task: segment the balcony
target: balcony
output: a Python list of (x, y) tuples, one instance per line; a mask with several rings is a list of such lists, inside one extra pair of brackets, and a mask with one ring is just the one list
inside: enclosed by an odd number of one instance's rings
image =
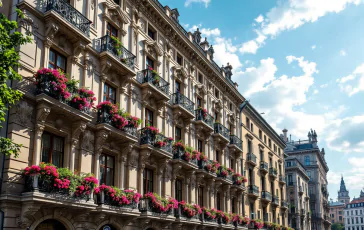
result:
[(236, 135), (230, 135), (230, 142), (229, 147), (233, 152), (240, 153), (243, 151), (242, 143), (242, 139), (241, 141)]
[(316, 200), (316, 195), (314, 194), (309, 194), (310, 200), (310, 201), (315, 202)]
[(294, 186), (294, 182), (292, 181), (288, 181), (287, 187), (288, 186)]
[(273, 195), (272, 198), (272, 205), (275, 206), (279, 206), (280, 202), (279, 197), (275, 195)]
[(90, 31), (90, 26), (92, 22), (80, 12), (72, 6), (65, 0), (46, 0), (46, 9), (44, 15), (44, 21), (48, 22), (52, 22), (56, 24), (63, 25), (58, 27), (61, 31), (67, 34), (68, 38), (73, 43), (77, 42), (77, 40), (81, 39), (86, 43), (90, 43), (91, 41), (89, 37)]
[(123, 75), (128, 74), (135, 75), (134, 69), (134, 65), (136, 56), (134, 55), (122, 45), (117, 43), (111, 36), (107, 35), (95, 40), (94, 41), (96, 48), (100, 53), (101, 62), (110, 62), (114, 65), (110, 66), (116, 71), (118, 71), (118, 74)]
[(302, 186), (299, 186), (298, 192), (300, 196), (302, 196), (304, 192)]
[(270, 192), (266, 191), (262, 191), (261, 194), (261, 201), (266, 203), (270, 203), (272, 200), (272, 196)]
[(169, 138), (159, 133), (158, 134), (154, 134), (151, 130), (147, 128), (144, 128), (140, 130), (139, 131), (140, 138), (139, 143), (142, 149), (148, 149), (152, 151), (159, 157), (165, 158), (165, 157), (170, 159), (173, 157), (172, 152), (172, 140)]
[(190, 159), (186, 158), (185, 151), (185, 150), (183, 147), (177, 146), (172, 148), (174, 149), (172, 150), (173, 154), (173, 163), (175, 164), (179, 164), (184, 168), (188, 170), (191, 169), (198, 169), (198, 161), (196, 158), (192, 159), (192, 158)]
[(283, 200), (281, 200), (281, 209), (288, 209), (288, 205), (287, 201)]
[(158, 208), (156, 208), (153, 204), (152, 200), (151, 200), (147, 198), (141, 198), (139, 204), (139, 210), (141, 213), (141, 215), (140, 216), (144, 218), (155, 218), (159, 217), (164, 219), (165, 220), (174, 221), (175, 219), (174, 214), (174, 210), (171, 208), (166, 211), (162, 211)]
[(219, 142), (223, 144), (228, 144), (230, 141), (230, 131), (226, 127), (219, 123), (214, 123), (214, 133), (213, 135), (215, 139)]
[(222, 166), (220, 166), (220, 167), (217, 171), (217, 176), (216, 181), (221, 181), (223, 184), (232, 185), (233, 183), (232, 175), (229, 174), (227, 175), (222, 174)]
[(193, 217), (188, 216), (186, 211), (184, 211), (184, 207), (180, 204), (179, 204), (178, 208), (174, 210), (175, 218), (176, 216), (176, 221), (180, 222), (187, 222), (193, 224), (201, 224), (200, 215), (201, 214), (196, 213), (196, 215), (192, 216)]
[(213, 117), (201, 108), (195, 110), (195, 125), (204, 132), (210, 133), (213, 132), (214, 128), (213, 123)]
[(268, 167), (268, 163), (267, 163), (263, 161), (261, 161), (260, 164), (260, 168), (259, 168), (261, 173), (265, 175), (266, 174), (267, 174), (269, 170)]
[(147, 95), (147, 93), (150, 93), (156, 100), (157, 101), (167, 102), (170, 98), (169, 93), (169, 86), (171, 85), (160, 76), (152, 70), (150, 69), (146, 69), (137, 73), (137, 79), (140, 84), (141, 82), (142, 94)]
[(217, 175), (216, 174), (216, 167), (213, 161), (211, 160), (204, 161), (202, 159), (198, 161), (198, 165), (199, 169), (197, 172), (198, 173), (203, 173), (208, 177), (214, 177), (214, 179)]
[(285, 177), (284, 175), (279, 175), (279, 182), (281, 185), (285, 185), (286, 184)]
[(174, 114), (178, 114), (183, 118), (187, 119), (191, 119), (194, 118), (195, 114), (194, 113), (194, 103), (188, 98), (184, 95), (178, 92), (171, 95), (171, 103), (174, 110)]
[(269, 169), (269, 175), (272, 179), (276, 179), (277, 177), (277, 169), (272, 167), (270, 168)]
[(247, 194), (250, 198), (257, 199), (259, 196), (259, 187), (255, 185), (249, 185), (247, 188)]
[(247, 156), (246, 162), (251, 165), (254, 166), (258, 165), (257, 164), (257, 160), (256, 156), (252, 153), (248, 153)]
[(305, 209), (301, 209), (301, 211), (300, 215), (303, 217), (305, 217), (306, 213)]

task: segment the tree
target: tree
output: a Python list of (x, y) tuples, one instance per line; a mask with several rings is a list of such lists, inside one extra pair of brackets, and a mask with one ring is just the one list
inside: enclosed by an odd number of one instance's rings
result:
[(335, 223), (331, 225), (331, 229), (334, 230), (344, 230), (345, 228), (343, 224), (339, 223)]
[[(19, 65), (20, 56), (17, 50), (21, 45), (31, 42), (30, 37), (24, 36), (21, 32), (17, 31), (18, 25), (16, 21), (11, 21), (4, 15), (0, 13), (0, 122), (4, 122), (6, 114), (9, 108), (21, 99), (22, 95), (19, 91), (11, 88), (8, 83), (15, 80), (19, 81), (22, 79), (20, 74), (15, 70)], [(17, 157), (20, 150), (21, 145), (14, 143), (8, 138), (0, 137), (0, 153), (7, 155), (13, 155)], [(17, 11), (19, 18), (24, 17), (21, 11), (17, 9)]]

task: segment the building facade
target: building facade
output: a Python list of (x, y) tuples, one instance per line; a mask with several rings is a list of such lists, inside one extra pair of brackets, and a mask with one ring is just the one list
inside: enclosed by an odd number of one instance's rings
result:
[(346, 204), (344, 203), (331, 201), (329, 202), (330, 210), (330, 218), (332, 223), (338, 223), (345, 224), (344, 213), (345, 206)]
[(285, 144), (279, 136), (252, 106), (248, 101), (241, 114), (242, 120), (242, 137), (245, 148), (243, 160), (245, 174), (248, 178), (247, 189), (247, 195), (244, 200), (245, 208), (245, 214), (249, 214), (251, 218), (255, 218), (262, 219), (266, 222), (272, 222), (287, 226), (288, 221), (287, 211), (288, 207), (286, 197), (286, 185), (284, 173), (284, 152)]
[(338, 201), (345, 204), (348, 204), (350, 201), (349, 191), (346, 188), (346, 187), (343, 177), (341, 177), (340, 190), (338, 192)]
[(325, 153), (324, 149), (320, 150), (317, 144), (318, 141), (316, 132), (311, 130), (308, 134), (308, 140), (293, 141), (288, 139), (286, 128), (283, 132), (282, 138), (286, 141), (287, 145), (285, 152), (288, 156), (296, 158), (305, 168), (306, 172), (310, 179), (308, 185), (308, 193), (310, 198), (311, 220), (311, 229), (313, 230), (330, 229), (331, 224), (329, 216), (329, 207), (327, 185), (328, 184), (327, 177), (327, 173), (329, 169), (325, 159)]
[(354, 202), (354, 201), (346, 205), (344, 212), (345, 226), (345, 230), (360, 230), (364, 229), (364, 201), (356, 202)]
[(297, 230), (311, 230), (311, 215), (309, 198), (308, 190), (308, 186), (310, 178), (307, 174), (305, 167), (301, 164), (299, 160), (294, 157), (290, 156), (285, 158), (285, 172), (287, 184), (287, 200), (289, 208), (288, 214), (289, 220), (289, 226)]
[[(238, 92), (236, 83), (231, 80), (232, 66), (219, 67), (213, 60), (214, 51), (206, 39), (202, 40), (198, 30), (193, 33), (186, 32), (178, 22), (178, 10), (163, 6), (156, 0), (106, 0), (102, 1), (50, 0), (45, 2), (25, 0), (19, 1), (4, 1), (0, 11), (13, 20), (18, 20), (21, 32), (32, 37), (33, 42), (20, 47), (21, 66), (18, 70), (24, 79), (20, 82), (14, 82), (13, 86), (24, 94), (22, 100), (9, 111), (7, 136), (22, 145), (19, 158), (7, 157), (4, 161), (0, 208), (4, 211), (4, 229), (80, 229), (155, 229), (182, 229), (195, 228), (202, 225), (210, 229), (223, 228), (232, 229), (233, 225), (205, 217), (187, 218), (180, 207), (171, 211), (155, 210), (150, 199), (140, 199), (139, 206), (133, 205), (125, 206), (111, 202), (111, 196), (103, 190), (93, 197), (88, 193), (89, 200), (77, 199), (67, 193), (49, 191), (48, 187), (35, 176), (28, 180), (22, 176), (22, 170), (31, 165), (39, 165), (43, 162), (55, 165), (58, 169), (67, 168), (73, 173), (80, 174), (92, 173), (100, 183), (126, 191), (133, 190), (143, 195), (153, 192), (161, 197), (198, 205), (208, 208), (245, 215), (285, 225), (287, 221), (283, 159), (285, 144), (252, 106), (247, 106), (242, 116), (239, 107), (246, 99)], [(49, 81), (51, 76), (62, 82), (61, 72), (36, 71), (42, 68), (57, 69), (67, 74), (75, 93), (70, 95), (71, 101), (65, 101), (66, 94), (59, 94), (61, 86)], [(88, 108), (86, 102), (77, 102), (80, 93), (94, 94), (96, 107)], [(236, 171), (249, 177), (247, 185), (238, 183)], [(188, 157), (187, 150), (204, 154), (204, 160)], [(141, 119), (141, 125), (132, 123), (133, 117), (126, 115), (130, 122), (126, 126), (124, 114), (129, 114)], [(25, 16), (21, 19), (16, 17), (15, 6), (22, 10)], [(222, 165), (215, 171), (208, 170), (208, 166), (215, 165), (215, 161)], [(182, 145), (172, 146), (171, 138)], [(260, 155), (254, 158), (253, 151), (258, 151)], [(82, 91), (83, 86), (92, 91)]]

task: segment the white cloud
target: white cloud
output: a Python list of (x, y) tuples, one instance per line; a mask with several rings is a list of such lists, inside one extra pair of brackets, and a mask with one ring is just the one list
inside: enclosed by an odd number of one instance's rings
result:
[(319, 86), (321, 88), (326, 88), (328, 85), (328, 83), (326, 83)]
[(211, 1), (212, 0), (186, 0), (184, 5), (186, 6), (184, 7), (187, 7), (191, 5), (193, 3), (201, 3), (205, 4), (206, 9), (207, 8)]
[(360, 65), (349, 75), (336, 80), (338, 82), (340, 89), (346, 93), (350, 96), (351, 96), (359, 92), (364, 91), (364, 63), (363, 63)]
[(220, 30), (218, 28), (212, 29), (209, 28), (205, 29), (207, 28), (202, 28), (201, 31), (202, 35), (207, 36), (205, 37), (216, 36), (220, 36)]
[(335, 185), (339, 185), (341, 181), (341, 176), (345, 177), (344, 178), (347, 189), (350, 191), (354, 189), (361, 189), (363, 188), (364, 180), (364, 158), (358, 157), (351, 157), (348, 159), (349, 167), (347, 168), (351, 170), (343, 170), (345, 169), (341, 168), (342, 171), (329, 171), (327, 176), (329, 184), (330, 185), (334, 184)]
[(345, 50), (340, 50), (340, 55), (342, 56), (346, 56), (347, 54)]
[(310, 47), (312, 48), (310, 49), (315, 50), (316, 49), (316, 45), (314, 45)]
[[(255, 20), (259, 27), (255, 30), (258, 37), (242, 44), (241, 52), (246, 53), (256, 53), (257, 49), (263, 46), (265, 41), (268, 37), (273, 38), (277, 36), (282, 32), (288, 30), (293, 30), (301, 26), (306, 23), (311, 22), (311, 23), (316, 21), (320, 18), (330, 13), (338, 13), (345, 9), (350, 4), (354, 4), (358, 5), (362, 0), (319, 0), (321, 1), (313, 0), (292, 0), (288, 1), (282, 1), (275, 7), (273, 7), (265, 16), (263, 20), (256, 21), (259, 17)], [(257, 40), (263, 34), (264, 39)]]
[(317, 90), (314, 90), (313, 94), (318, 94), (319, 92), (319, 90), (315, 89)]
[(264, 17), (261, 15), (260, 15), (254, 20), (258, 23), (262, 23), (264, 21)]
[(345, 117), (345, 118), (333, 120), (330, 124), (327, 129), (327, 135), (326, 142), (329, 148), (340, 152), (349, 153), (356, 153), (354, 152), (360, 153), (364, 152), (364, 115), (358, 115), (360, 116)]

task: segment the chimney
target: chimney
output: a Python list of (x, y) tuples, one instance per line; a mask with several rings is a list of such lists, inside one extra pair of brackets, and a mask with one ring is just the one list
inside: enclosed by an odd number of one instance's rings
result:
[(288, 142), (287, 131), (288, 133), (288, 131), (285, 127), (282, 131), (284, 135), (284, 139), (282, 139), (286, 142)]
[(208, 51), (209, 45), (209, 44), (206, 37), (205, 36), (205, 40), (204, 41), (200, 43), (200, 45), (206, 53), (207, 49)]

